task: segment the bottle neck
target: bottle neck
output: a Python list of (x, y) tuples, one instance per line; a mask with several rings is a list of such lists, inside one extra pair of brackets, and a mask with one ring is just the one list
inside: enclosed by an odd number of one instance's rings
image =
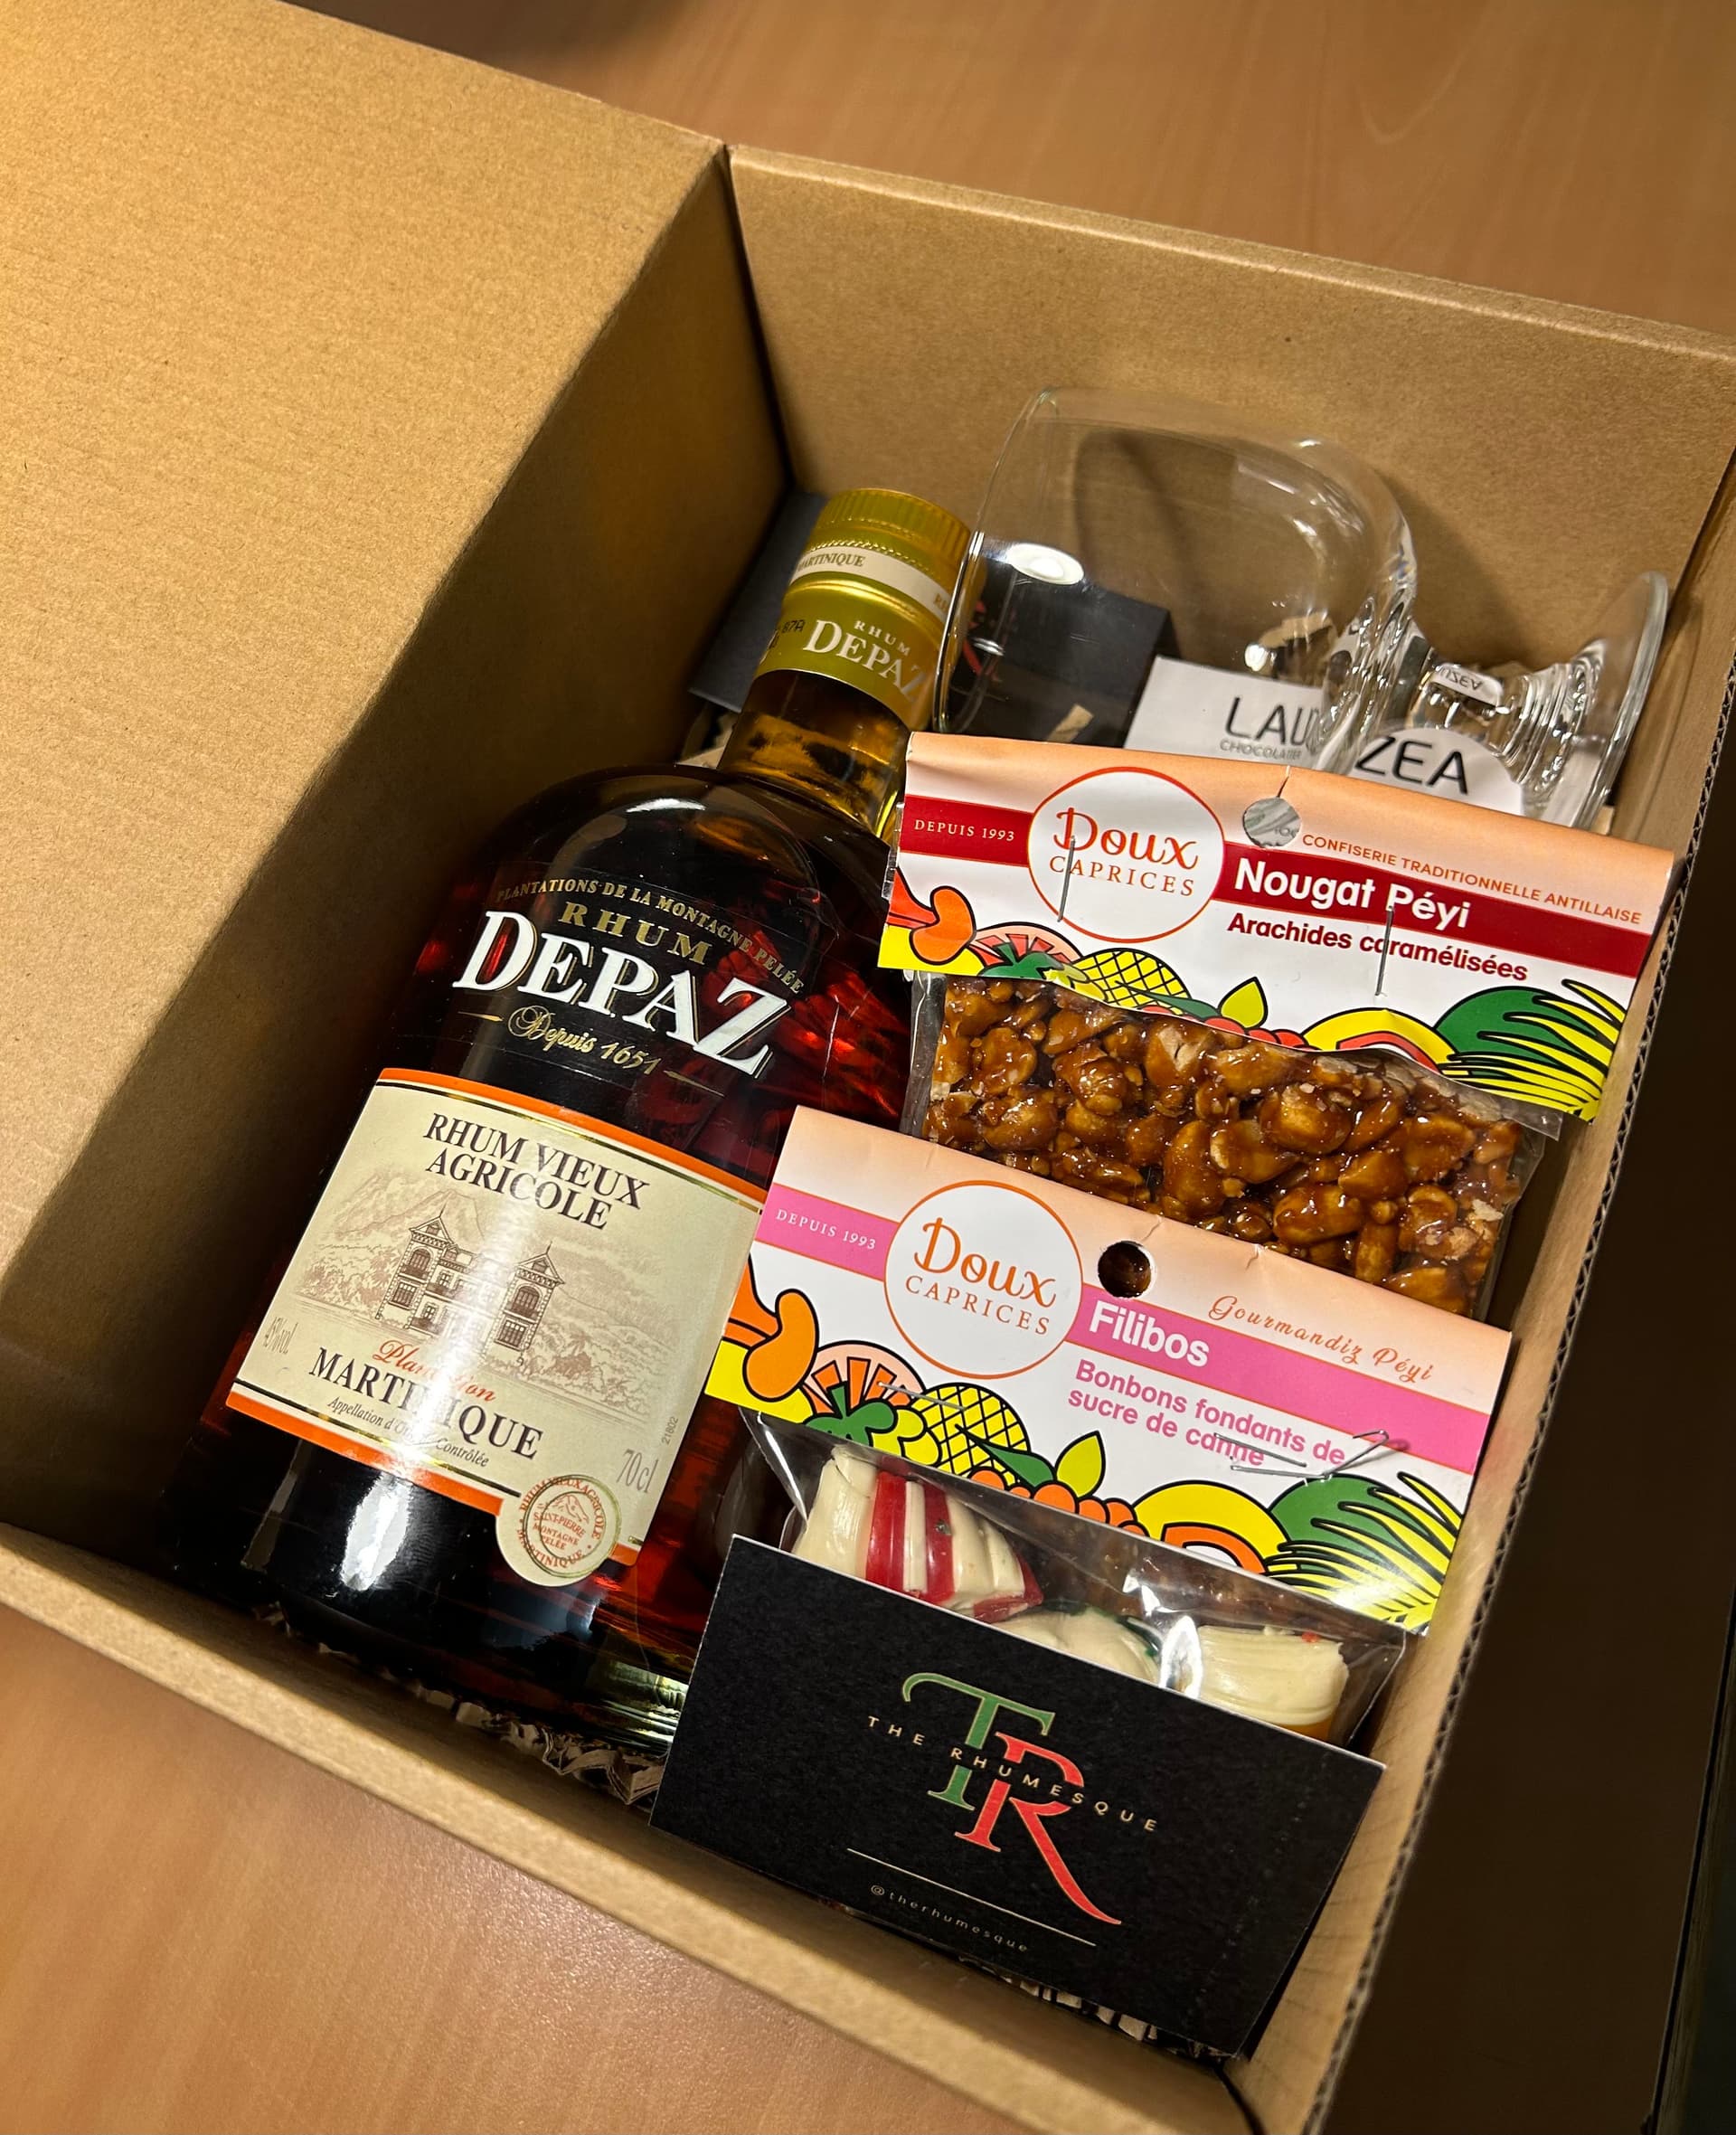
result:
[(786, 670), (760, 674), (755, 680), (722, 754), (719, 770), (778, 784), (879, 836), (883, 834), (899, 790), (908, 739), (906, 725), (876, 700), (824, 675)]

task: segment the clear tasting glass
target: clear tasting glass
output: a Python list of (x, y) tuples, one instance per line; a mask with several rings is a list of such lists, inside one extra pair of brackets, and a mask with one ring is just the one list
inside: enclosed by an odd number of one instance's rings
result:
[(1052, 387), (1037, 393), (1009, 433), (989, 485), (950, 617), (938, 724), (952, 730), (1293, 763), (1372, 777), (1560, 823), (1590, 823), (1605, 802), (1645, 696), (1661, 634), (1666, 589), (1656, 572), (1635, 581), (1574, 657), (1542, 670), (1473, 668), (1443, 657), (1415, 626), (1416, 564), (1409, 526), (1385, 483), (1353, 454), (1323, 439), (1287, 437), (1200, 402)]

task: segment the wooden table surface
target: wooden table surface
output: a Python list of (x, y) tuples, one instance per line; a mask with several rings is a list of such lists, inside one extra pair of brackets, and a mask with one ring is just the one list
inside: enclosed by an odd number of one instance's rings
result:
[(1731, 332), (1736, 323), (1736, 9), (1709, 0), (330, 0), (325, 10), (741, 143), (806, 154)]
[[(0, 2130), (985, 2130), (1007, 2125), (977, 2107), (376, 1802), (16, 1617), (0, 1620)], [(1240, 0), (359, 0), (335, 12), (736, 139), (1736, 332), (1736, 8), (1700, 0), (1524, 0), (1448, 8)]]

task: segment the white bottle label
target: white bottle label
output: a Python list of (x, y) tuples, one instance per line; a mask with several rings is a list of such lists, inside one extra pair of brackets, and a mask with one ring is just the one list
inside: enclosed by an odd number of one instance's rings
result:
[(819, 574), (859, 577), (902, 594), (942, 622), (946, 620), (951, 599), (951, 590), (898, 557), (852, 543), (807, 548), (790, 574), (791, 586), (809, 576)]
[(552, 1587), (580, 1582), (609, 1559), (628, 1563), (642, 1542), (700, 1391), (752, 1235), (760, 1196), (739, 1180), (621, 1129), (525, 1096), (428, 1072), (389, 1070), (373, 1090), (235, 1379), (229, 1404), (265, 1423), (495, 1516), (502, 1554), (524, 1579)]
[(1405, 728), (1364, 741), (1351, 769), (1351, 776), (1459, 800), (1512, 815), (1524, 815), (1524, 791), (1491, 750), (1472, 737), (1443, 728)]
[(1230, 758), (1291, 764), (1306, 763), (1313, 754), (1312, 715), (1322, 701), (1320, 689), (1159, 657), (1155, 660), (1126, 738), (1128, 748), (1175, 754)]

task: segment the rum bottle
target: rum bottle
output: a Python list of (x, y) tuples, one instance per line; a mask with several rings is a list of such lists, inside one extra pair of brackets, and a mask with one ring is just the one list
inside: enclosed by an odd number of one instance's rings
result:
[(830, 501), (791, 580), (778, 628), (718, 767), (618, 769), (559, 784), (510, 817), (456, 888), (420, 959), (377, 1076), (257, 1326), (240, 1339), (170, 1491), (172, 1553), (181, 1574), (280, 1608), (331, 1644), (493, 1705), (648, 1743), (667, 1737), (730, 1535), (765, 1522), (736, 1412), (699, 1396), (781, 1139), (797, 1104), (895, 1126), (908, 1058), (904, 983), (876, 969), (890, 815), (909, 732), (929, 715), (945, 617), (967, 531), (939, 507), (892, 491), (854, 490)]

